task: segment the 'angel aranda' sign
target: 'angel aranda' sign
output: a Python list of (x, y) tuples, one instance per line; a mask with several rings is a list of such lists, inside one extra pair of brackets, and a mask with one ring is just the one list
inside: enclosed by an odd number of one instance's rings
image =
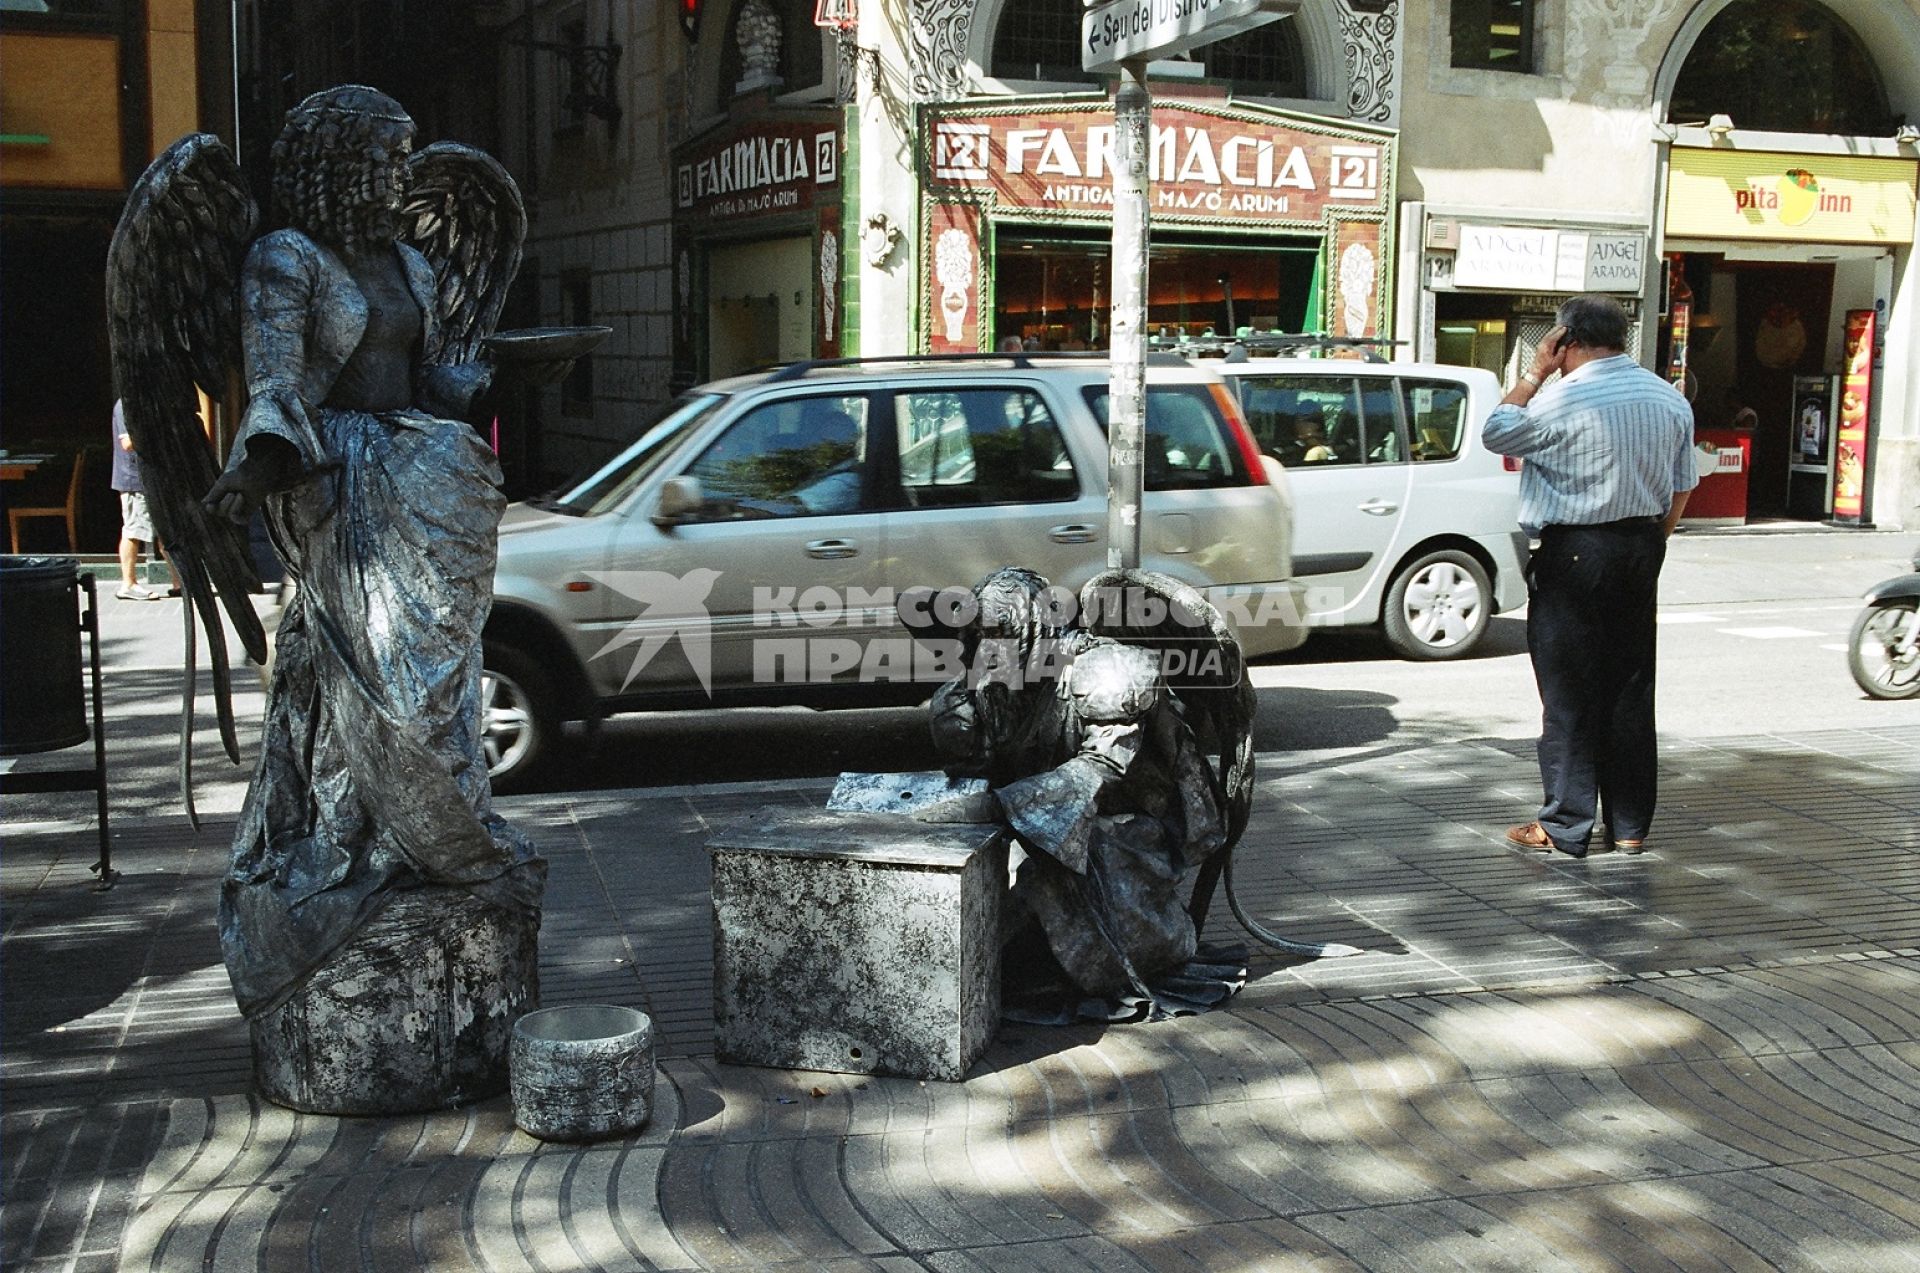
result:
[(1112, 0), (1088, 11), (1083, 18), (1083, 69), (1090, 72), (1116, 72), (1122, 61), (1170, 57), (1290, 15), (1298, 11), (1301, 0)]

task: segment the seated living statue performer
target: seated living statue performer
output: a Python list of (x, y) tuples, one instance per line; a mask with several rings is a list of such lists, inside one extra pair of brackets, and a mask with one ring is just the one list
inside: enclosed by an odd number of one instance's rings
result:
[(972, 814), (1005, 821), (1019, 848), (1006, 930), (1009, 1002), (1052, 1003), (1060, 1014), (1117, 1018), (1193, 1011), (1227, 998), (1245, 978), (1244, 952), (1201, 951), (1183, 885), (1190, 869), (1229, 849), (1229, 820), (1222, 791), (1153, 650), (1057, 623), (1058, 604), (1045, 578), (1024, 569), (1006, 567), (976, 586), (977, 615), (967, 636), (969, 671), (938, 689), (930, 707), (933, 741), (950, 775), (987, 779), (989, 800)]
[(293, 110), (273, 151), (273, 189), (290, 225), (253, 243), (240, 282), (248, 405), (226, 468), (206, 497), (208, 507), (239, 520), (263, 503), (275, 546), (299, 587), (280, 622), (259, 764), (242, 810), (220, 904), (220, 937), (240, 1005), (250, 1018), (277, 1007), (402, 889), (447, 884), (536, 924), (546, 865), (524, 837), (493, 812), (480, 730), (481, 630), (490, 605), (497, 526), (505, 505), (498, 464), (479, 433), (460, 419), (490, 379), (484, 362), (422, 365), (437, 319), (432, 268), (417, 250), (396, 240), (415, 125), (394, 100), (364, 87), (318, 92)]

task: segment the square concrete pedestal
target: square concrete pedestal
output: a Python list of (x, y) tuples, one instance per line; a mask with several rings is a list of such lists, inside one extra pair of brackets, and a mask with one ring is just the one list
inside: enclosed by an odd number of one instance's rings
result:
[(713, 873), (716, 1050), (723, 1062), (958, 1081), (993, 1039), (1000, 1013), (1000, 907), (1006, 884), (1006, 839), (997, 825), (929, 825), (897, 814), (773, 812), (727, 828), (709, 843)]

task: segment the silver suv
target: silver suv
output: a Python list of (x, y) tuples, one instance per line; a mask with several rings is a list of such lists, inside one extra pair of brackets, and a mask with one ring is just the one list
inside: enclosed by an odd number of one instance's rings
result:
[(1518, 466), (1485, 448), (1480, 433), (1501, 394), (1496, 379), (1484, 369), (1439, 364), (1318, 358), (1259, 358), (1211, 362), (1235, 389), (1260, 447), (1286, 467), (1296, 508), (1295, 568), (1306, 587), (1309, 625), (1378, 624), (1394, 650), (1410, 660), (1438, 660), (1462, 657), (1478, 646), (1494, 615), (1524, 605), (1527, 540), (1518, 527)]
[[(551, 496), (510, 507), (501, 527), (493, 609), (486, 628), (485, 724), (491, 773), (502, 790), (521, 784), (553, 751), (561, 722), (644, 708), (785, 704), (831, 707), (920, 701), (953, 672), (932, 636), (964, 623), (967, 588), (1001, 565), (1023, 565), (1074, 591), (1106, 565), (1107, 367), (1105, 359), (1011, 355), (803, 363), (699, 386), (671, 403), (611, 460)], [(1284, 476), (1273, 482), (1232, 396), (1214, 370), (1155, 357), (1149, 364), (1142, 564), (1197, 586), (1229, 617), (1250, 657), (1294, 649), (1305, 639), (1303, 598), (1291, 570), (1291, 512)]]

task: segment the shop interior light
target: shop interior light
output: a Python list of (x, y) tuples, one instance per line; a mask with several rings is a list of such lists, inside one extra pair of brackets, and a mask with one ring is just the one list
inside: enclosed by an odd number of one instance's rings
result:
[(1912, 146), (1920, 143), (1920, 127), (1912, 124), (1902, 124), (1896, 130), (1893, 136), (1896, 143)]
[(1724, 138), (1734, 130), (1735, 126), (1729, 114), (1715, 113), (1709, 119), (1706, 126), (1707, 132), (1717, 139)]

